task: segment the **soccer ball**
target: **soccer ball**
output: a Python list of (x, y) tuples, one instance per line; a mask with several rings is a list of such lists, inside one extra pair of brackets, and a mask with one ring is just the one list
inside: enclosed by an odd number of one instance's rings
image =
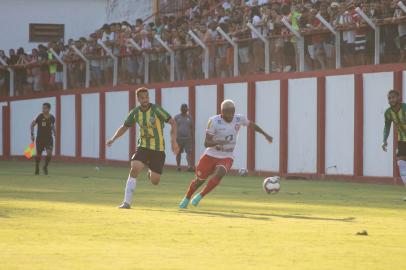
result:
[(248, 170), (244, 169), (246, 168), (242, 168), (240, 169), (239, 169), (238, 173), (239, 175), (244, 177), (248, 175)]
[(278, 176), (271, 176), (273, 177), (268, 177), (264, 179), (263, 184), (263, 190), (269, 194), (274, 194), (279, 192), (280, 188), (280, 177)]

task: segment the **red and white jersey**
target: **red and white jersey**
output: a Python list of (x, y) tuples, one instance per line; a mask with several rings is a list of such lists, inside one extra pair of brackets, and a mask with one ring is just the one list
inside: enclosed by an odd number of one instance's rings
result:
[(214, 147), (206, 148), (205, 153), (207, 155), (218, 158), (234, 158), (233, 153), (234, 149), (236, 145), (239, 131), (242, 126), (248, 126), (249, 120), (243, 115), (239, 114), (235, 114), (233, 120), (229, 123), (224, 120), (221, 115), (214, 116), (209, 119), (208, 126), (206, 132), (214, 136), (214, 140), (225, 140), (230, 142), (224, 145), (222, 150), (218, 150)]

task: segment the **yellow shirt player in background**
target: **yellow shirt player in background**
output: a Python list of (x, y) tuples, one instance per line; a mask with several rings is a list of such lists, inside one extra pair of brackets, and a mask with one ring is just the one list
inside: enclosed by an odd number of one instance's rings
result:
[(179, 150), (176, 140), (176, 123), (172, 117), (162, 108), (155, 104), (150, 103), (148, 91), (146, 88), (140, 88), (135, 92), (140, 105), (131, 110), (123, 125), (119, 128), (111, 139), (106, 142), (106, 146), (110, 146), (132, 126), (136, 123), (139, 125), (139, 136), (136, 153), (131, 157), (131, 167), (128, 179), (126, 184), (125, 191), (124, 202), (118, 207), (124, 209), (131, 209), (131, 204), (132, 196), (136, 186), (136, 179), (138, 175), (146, 165), (149, 169), (148, 176), (152, 184), (157, 185), (159, 184), (165, 161), (165, 144), (163, 132), (164, 124), (167, 123), (171, 126), (171, 140), (172, 152), (176, 155)]
[[(387, 149), (387, 140), (389, 135), (392, 122), (394, 123), (397, 128), (398, 142), (397, 156), (398, 160), (397, 163), (399, 167), (400, 176), (404, 184), (406, 185), (406, 104), (401, 102), (400, 92), (391, 89), (388, 93), (388, 100), (390, 107), (386, 110), (384, 115), (385, 121), (383, 136), (384, 135), (382, 148), (386, 153)], [(406, 201), (406, 197), (402, 200)]]

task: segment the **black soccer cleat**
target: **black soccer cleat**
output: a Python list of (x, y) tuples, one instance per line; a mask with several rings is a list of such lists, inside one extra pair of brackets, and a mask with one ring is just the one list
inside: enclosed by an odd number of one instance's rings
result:
[(43, 168), (43, 171), (46, 176), (47, 174), (48, 176), (48, 169), (45, 165)]
[(122, 204), (117, 207), (120, 209), (131, 209), (131, 208), (130, 204), (129, 204), (125, 202), (122, 203)]

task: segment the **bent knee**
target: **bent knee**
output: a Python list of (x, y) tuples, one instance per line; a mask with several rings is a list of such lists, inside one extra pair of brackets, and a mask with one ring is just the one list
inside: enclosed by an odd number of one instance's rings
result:
[(223, 177), (227, 174), (227, 170), (226, 168), (222, 166), (218, 166), (215, 172), (216, 177), (222, 178)]

